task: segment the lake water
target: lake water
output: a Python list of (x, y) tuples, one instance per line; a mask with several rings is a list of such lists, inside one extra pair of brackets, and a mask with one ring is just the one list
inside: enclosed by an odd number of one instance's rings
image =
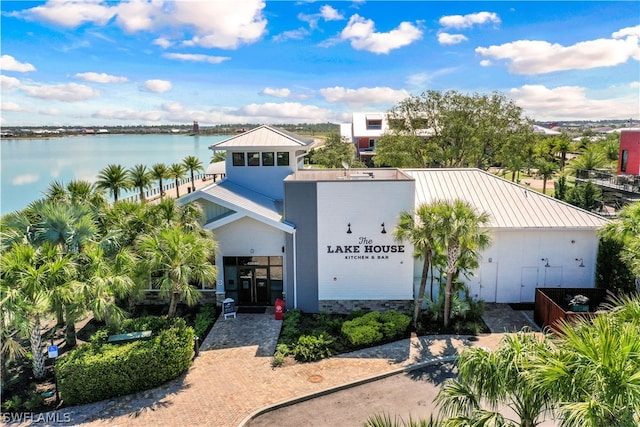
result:
[(66, 184), (75, 179), (80, 179), (95, 182), (98, 172), (109, 164), (119, 164), (126, 168), (139, 164), (144, 164), (149, 168), (155, 163), (180, 163), (186, 156), (193, 155), (199, 158), (205, 167), (209, 164), (212, 153), (208, 146), (225, 139), (229, 136), (189, 136), (182, 134), (159, 134), (157, 135), (100, 135), (29, 139), (1, 139), (0, 144), (1, 188), (0, 212), (4, 214), (25, 208), (29, 203), (41, 197), (52, 181), (58, 180)]

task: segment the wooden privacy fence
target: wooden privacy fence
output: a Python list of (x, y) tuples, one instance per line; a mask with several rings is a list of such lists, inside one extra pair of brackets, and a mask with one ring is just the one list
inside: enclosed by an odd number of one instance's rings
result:
[[(558, 322), (563, 320), (569, 324), (577, 318), (594, 317), (598, 308), (608, 295), (606, 289), (596, 288), (537, 288), (535, 297), (534, 320), (541, 328), (548, 328), (552, 331), (558, 331)], [(577, 295), (582, 295), (589, 298), (589, 306), (587, 311), (575, 311), (570, 309), (568, 301)]]

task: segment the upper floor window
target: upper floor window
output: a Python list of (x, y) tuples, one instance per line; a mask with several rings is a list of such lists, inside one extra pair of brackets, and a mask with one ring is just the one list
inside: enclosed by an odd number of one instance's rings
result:
[(622, 150), (621, 161), (620, 170), (621, 172), (625, 172), (627, 171), (628, 157), (628, 150)]
[(370, 148), (374, 148), (375, 146), (375, 141), (376, 143), (375, 139), (369, 139), (369, 146)]
[(251, 166), (260, 166), (260, 153), (256, 152), (249, 152), (248, 154), (247, 152), (248, 161), (248, 165)]
[(263, 152), (262, 155), (262, 165), (265, 166), (274, 166), (274, 153), (272, 152)]
[(289, 166), (289, 153), (287, 152), (277, 152), (277, 165), (280, 166)]
[(382, 120), (380, 119), (367, 119), (367, 129), (379, 130), (382, 129)]
[(232, 158), (233, 166), (245, 166), (245, 153), (234, 152), (233, 154), (232, 152)]

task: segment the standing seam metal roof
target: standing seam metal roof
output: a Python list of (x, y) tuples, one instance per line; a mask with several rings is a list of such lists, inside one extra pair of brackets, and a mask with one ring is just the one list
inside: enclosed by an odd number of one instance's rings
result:
[(215, 150), (219, 149), (236, 148), (271, 147), (296, 147), (305, 148), (310, 146), (315, 141), (310, 138), (305, 138), (290, 132), (281, 129), (277, 129), (267, 125), (263, 125), (212, 145), (208, 148)]
[(440, 200), (451, 200), (458, 199), (469, 202), (479, 211), (490, 213), (490, 227), (515, 229), (522, 228), (579, 228), (596, 229), (605, 225), (609, 221), (597, 215), (542, 194), (479, 169), (402, 169), (415, 179), (416, 194), (415, 206)]

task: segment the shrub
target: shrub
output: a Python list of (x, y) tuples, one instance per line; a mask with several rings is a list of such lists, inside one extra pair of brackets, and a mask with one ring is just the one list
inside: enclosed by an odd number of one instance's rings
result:
[(333, 340), (324, 334), (320, 334), (319, 336), (307, 335), (300, 336), (297, 343), (293, 349), (293, 353), (294, 357), (297, 361), (308, 362), (319, 360), (331, 356), (331, 345)]
[(384, 339), (389, 340), (401, 335), (405, 332), (410, 322), (410, 317), (394, 310), (391, 310), (382, 314), (377, 312), (371, 312), (355, 319), (344, 322), (342, 328), (342, 332), (347, 338), (351, 345), (358, 347), (371, 345), (383, 341)]
[(290, 310), (284, 315), (281, 334), (281, 341), (286, 344), (294, 344), (300, 335), (299, 327), (301, 320), (301, 311), (293, 309), (295, 310)]
[(284, 363), (284, 359), (285, 357), (282, 353), (276, 352), (272, 358), (270, 364), (272, 368), (280, 367)]
[(211, 326), (215, 322), (216, 308), (212, 305), (203, 305), (200, 309), (195, 318), (194, 325), (194, 331), (196, 336), (203, 340)]
[(382, 322), (382, 331), (386, 339), (391, 339), (403, 335), (406, 331), (411, 321), (410, 317), (402, 313), (398, 312), (394, 310), (390, 310), (382, 314), (381, 318)]
[(124, 344), (88, 344), (75, 349), (59, 359), (56, 364), (56, 372), (59, 392), (65, 403), (71, 405), (92, 402), (151, 388), (159, 385), (178, 376), (189, 368), (193, 354), (194, 332), (181, 318), (147, 317), (136, 319), (128, 319), (122, 323), (122, 330), (116, 332), (123, 333), (145, 330), (153, 330), (153, 337), (149, 340), (132, 342)]

